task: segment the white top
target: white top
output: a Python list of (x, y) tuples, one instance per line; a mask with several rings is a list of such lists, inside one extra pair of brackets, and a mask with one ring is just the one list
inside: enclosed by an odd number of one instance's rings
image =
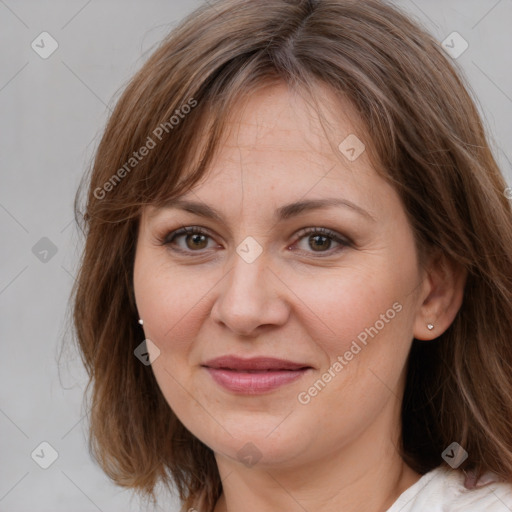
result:
[(495, 481), (479, 488), (467, 489), (464, 484), (466, 476), (462, 471), (440, 466), (425, 474), (414, 484), (403, 492), (395, 502), (386, 512), (512, 512), (512, 484), (501, 481)]

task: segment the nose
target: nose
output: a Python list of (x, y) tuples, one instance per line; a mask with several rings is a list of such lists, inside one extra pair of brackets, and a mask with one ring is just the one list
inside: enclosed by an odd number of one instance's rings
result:
[(289, 304), (286, 298), (286, 287), (269, 265), (267, 260), (262, 254), (255, 261), (248, 263), (235, 252), (233, 259), (233, 266), (226, 276), (219, 284), (220, 289), (211, 310), (213, 320), (241, 336), (249, 337), (259, 335), (263, 329), (267, 329), (271, 326), (277, 327), (285, 324), (289, 316)]

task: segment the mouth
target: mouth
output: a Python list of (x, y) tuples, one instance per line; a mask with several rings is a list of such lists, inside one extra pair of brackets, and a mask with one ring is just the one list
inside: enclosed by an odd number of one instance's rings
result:
[(223, 388), (238, 394), (259, 394), (268, 392), (297, 380), (314, 369), (305, 363), (297, 363), (292, 361), (267, 357), (244, 359), (234, 356), (225, 356), (208, 361), (202, 365), (208, 372), (215, 382)]

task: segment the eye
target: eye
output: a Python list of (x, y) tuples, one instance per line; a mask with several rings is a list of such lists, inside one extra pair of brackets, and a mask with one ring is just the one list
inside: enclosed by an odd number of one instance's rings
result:
[[(297, 233), (298, 239), (290, 248), (292, 248), (301, 242), (303, 243), (303, 247), (298, 250), (304, 253), (316, 253), (321, 257), (320, 253), (330, 255), (341, 250), (345, 247), (353, 245), (350, 240), (329, 229), (320, 227), (310, 227), (304, 229)], [(188, 226), (169, 233), (161, 241), (162, 245), (174, 246), (171, 249), (183, 253), (189, 253), (194, 252), (199, 253), (203, 251), (201, 250), (214, 248), (215, 244), (208, 246), (208, 241), (213, 242), (212, 235), (203, 228), (196, 226)], [(337, 244), (339, 247), (332, 248), (332, 244)], [(178, 243), (181, 239), (182, 243)]]
[[(197, 226), (191, 226), (189, 227), (184, 227), (168, 234), (162, 241), (162, 245), (178, 245), (172, 249), (182, 252), (198, 252), (198, 250), (206, 249), (208, 244), (208, 239), (211, 238), (210, 234), (203, 229)], [(183, 239), (185, 246), (175, 243), (178, 239)]]
[[(332, 254), (332, 253), (340, 251), (343, 247), (350, 246), (351, 242), (349, 240), (342, 237), (337, 233), (326, 228), (318, 227), (312, 228), (305, 228), (298, 233), (299, 239), (295, 244), (302, 241), (306, 241), (306, 247), (307, 247), (313, 250), (301, 249), (301, 251), (311, 253), (311, 252)], [(332, 249), (333, 242), (339, 246), (336, 248)]]

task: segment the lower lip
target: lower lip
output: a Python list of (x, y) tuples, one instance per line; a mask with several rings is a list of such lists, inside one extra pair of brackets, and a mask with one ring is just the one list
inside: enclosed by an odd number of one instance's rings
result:
[(216, 382), (223, 387), (231, 391), (246, 394), (257, 394), (270, 391), (301, 378), (304, 374), (310, 370), (309, 368), (298, 370), (282, 370), (250, 373), (239, 371), (220, 369), (205, 367)]

